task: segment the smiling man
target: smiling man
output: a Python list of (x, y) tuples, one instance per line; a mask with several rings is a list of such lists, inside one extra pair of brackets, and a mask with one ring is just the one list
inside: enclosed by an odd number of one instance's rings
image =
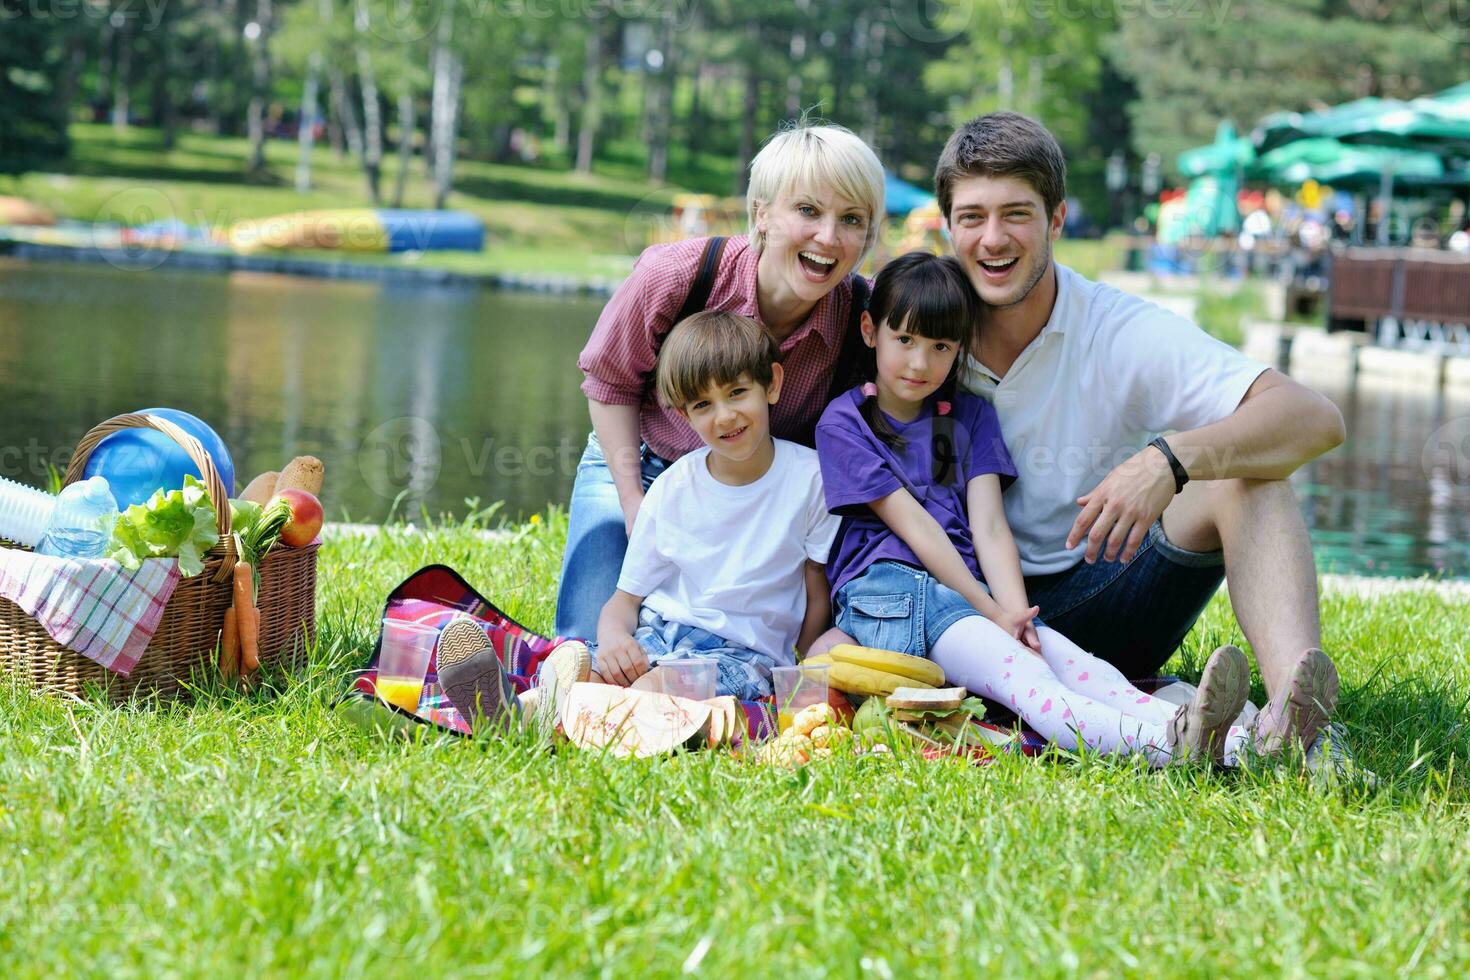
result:
[(1065, 161), (1058, 143), (1041, 124), (1013, 112), (980, 115), (951, 134), (935, 169), (936, 194), (958, 257), (986, 308), (967, 361), (966, 387), (993, 402), (1019, 477), (1003, 498), (1020, 554), (1028, 594), (1046, 623), (1135, 678), (1155, 672), (1175, 651), (1223, 579), (1271, 699), (1254, 728), (1255, 745), (1264, 752), (1315, 740), (1334, 708), (1338, 687), (1336, 668), (1321, 650), (1316, 573), (1307, 532), (1288, 478), (1298, 467), (1342, 442), (1344, 420), (1330, 400), (1206, 335), (1196, 325), (1151, 303), (1088, 279), (1054, 261), (1051, 249), (1065, 223)]

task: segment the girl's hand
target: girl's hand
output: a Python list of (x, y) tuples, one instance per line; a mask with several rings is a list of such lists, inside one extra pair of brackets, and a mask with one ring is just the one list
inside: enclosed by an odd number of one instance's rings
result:
[(1001, 610), (995, 622), (1034, 653), (1040, 655), (1041, 649), (1039, 637), (1033, 620), (1039, 613), (1039, 607), (1034, 606), (1024, 610)]

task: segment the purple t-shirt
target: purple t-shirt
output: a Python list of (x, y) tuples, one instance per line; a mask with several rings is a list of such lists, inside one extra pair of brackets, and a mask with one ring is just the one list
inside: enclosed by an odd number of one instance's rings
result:
[(1016, 470), (1002, 438), (996, 413), (990, 402), (962, 392), (956, 394), (949, 416), (937, 416), (932, 397), (915, 420), (906, 424), (888, 417), (895, 431), (905, 439), (905, 446), (896, 452), (875, 435), (859, 411), (863, 398), (860, 388), (839, 395), (825, 410), (817, 426), (816, 443), (828, 508), (842, 520), (827, 568), (832, 595), (878, 560), (894, 560), (923, 568), (916, 554), (867, 506), (904, 486), (942, 527), (974, 575), (981, 577), (968, 521), (966, 495), (969, 480), (992, 472), (1000, 476), (1002, 490), (1015, 480)]

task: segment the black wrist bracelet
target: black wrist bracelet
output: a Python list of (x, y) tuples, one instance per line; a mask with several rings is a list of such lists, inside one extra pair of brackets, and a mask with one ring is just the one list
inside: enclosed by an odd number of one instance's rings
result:
[(1190, 477), (1180, 462), (1171, 450), (1164, 438), (1160, 436), (1150, 441), (1149, 445), (1158, 449), (1165, 457), (1172, 471), (1175, 481), (1175, 493), (1178, 494), (1189, 481)]

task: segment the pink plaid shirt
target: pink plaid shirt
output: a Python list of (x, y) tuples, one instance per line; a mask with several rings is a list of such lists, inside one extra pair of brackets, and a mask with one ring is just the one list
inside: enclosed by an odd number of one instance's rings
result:
[[(697, 275), (707, 239), (702, 238), (646, 248), (630, 276), (608, 301), (577, 364), (586, 376), (581, 388), (590, 400), (607, 404), (640, 406), (641, 439), (658, 455), (671, 461), (703, 445), (694, 431), (677, 412), (659, 404), (652, 383), (656, 362), (655, 341), (668, 333)], [(828, 390), (849, 316), (851, 280), (847, 277), (818, 302), (805, 322), (778, 345), (784, 376), (780, 400), (771, 410), (772, 435), (812, 446), (814, 426), (826, 405)], [(756, 285), (758, 254), (745, 237), (731, 237), (725, 244), (706, 309), (740, 313), (760, 321)]]

